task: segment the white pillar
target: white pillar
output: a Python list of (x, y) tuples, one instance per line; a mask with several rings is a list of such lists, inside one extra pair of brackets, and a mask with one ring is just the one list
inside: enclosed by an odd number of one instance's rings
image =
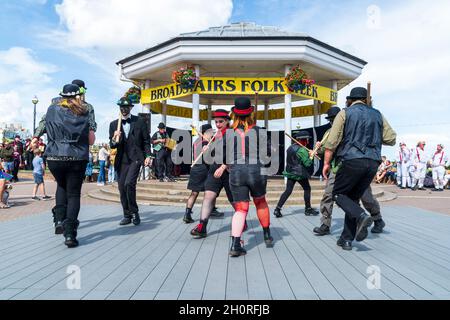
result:
[(268, 100), (266, 100), (264, 106), (264, 125), (267, 130), (269, 129), (269, 104)]
[(161, 123), (162, 121), (167, 127), (167, 100), (163, 101), (162, 102), (162, 119)]
[[(285, 132), (289, 134), (290, 135), (292, 135), (291, 121), (292, 115), (292, 98), (291, 94), (286, 94), (285, 97)], [(291, 144), (291, 143), (290, 139), (286, 136), (285, 135), (285, 156), (287, 153), (287, 150)], [(292, 65), (285, 65), (285, 76), (287, 75), (290, 70), (291, 66)], [(286, 166), (287, 161), (286, 156), (285, 157), (284, 165)], [(285, 181), (287, 181), (286, 178)]]
[[(199, 126), (200, 106), (200, 99), (199, 94), (193, 94), (192, 99), (192, 124), (195, 128), (199, 129), (198, 126)], [(195, 67), (196, 76), (199, 77), (200, 77), (200, 69), (199, 65), (195, 65), (194, 67)]]
[(208, 121), (207, 123), (211, 125), (212, 119), (212, 104), (211, 101), (208, 105), (207, 110), (207, 114), (208, 118), (207, 121)]
[(314, 113), (313, 122), (314, 127), (317, 127), (321, 125), (321, 119), (320, 114), (321, 102), (317, 100), (314, 100), (313, 105), (313, 109)]

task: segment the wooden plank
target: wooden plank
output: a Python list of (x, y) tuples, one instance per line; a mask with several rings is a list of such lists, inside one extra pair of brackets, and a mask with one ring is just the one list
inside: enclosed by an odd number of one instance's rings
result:
[(201, 249), (194, 262), (190, 271), (186, 278), (178, 298), (180, 300), (200, 300), (202, 297), (205, 284), (211, 264), (213, 255), (219, 238), (220, 230), (224, 225), (224, 219), (221, 219), (208, 228), (208, 237), (204, 239)]
[[(345, 277), (346, 270), (338, 270), (330, 264), (330, 261), (313, 247), (309, 245), (307, 238), (313, 235), (304, 236), (297, 226), (298, 222), (298, 214), (294, 214), (292, 215), (285, 215), (282, 224), (294, 234), (294, 238), (297, 242), (311, 259), (313, 263), (317, 265), (321, 272), (328, 280), (344, 299), (366, 299), (366, 297), (360, 292), (358, 288)], [(352, 266), (347, 265), (346, 269)]]
[[(193, 278), (201, 284), (205, 281), (208, 269), (203, 270), (204, 274), (199, 274), (199, 271), (193, 269), (194, 263), (197, 261), (201, 251), (209, 248), (204, 246), (209, 243), (211, 248), (218, 237), (218, 232), (219, 228), (222, 224), (222, 220), (213, 220), (210, 220), (209, 227), (209, 236), (204, 239), (193, 239), (189, 232), (185, 233), (181, 241), (189, 242), (189, 247), (182, 255), (168, 276), (156, 295), (155, 299), (174, 300), (179, 298), (187, 280), (188, 276), (192, 275)], [(202, 260), (203, 264), (209, 266), (210, 260)], [(201, 298), (201, 292), (198, 293)], [(190, 231), (191, 227), (187, 230)]]
[[(276, 247), (270, 248), (266, 248), (263, 239), (262, 227), (256, 219), (252, 219), (250, 222), (254, 228), (253, 232), (256, 242), (256, 248), (258, 251), (265, 271), (266, 281), (267, 281), (272, 299), (279, 300), (279, 299), (286, 300), (291, 300), (295, 299), (295, 296), (290, 285), (283, 268), (282, 268), (278, 259), (275, 253)], [(248, 254), (253, 254), (253, 252), (249, 252)]]
[(315, 249), (322, 255), (327, 258), (329, 264), (333, 266), (336, 270), (340, 270), (343, 276), (354, 285), (365, 298), (373, 300), (389, 299), (382, 291), (369, 289), (367, 285), (367, 275), (363, 273), (367, 270), (368, 264), (359, 269), (356, 266), (345, 259), (337, 253), (338, 250), (342, 251), (342, 249), (336, 246), (335, 246), (333, 251), (319, 239), (314, 236), (306, 236), (309, 234), (313, 235), (310, 230), (309, 220), (308, 217), (299, 217), (298, 215), (292, 217), (298, 222), (296, 225), (298, 229)]
[(224, 219), (223, 225), (226, 226), (221, 228), (216, 245), (207, 277), (203, 292), (202, 299), (207, 300), (225, 300), (226, 297), (228, 269), (230, 243), (231, 223), (231, 215), (226, 215)]

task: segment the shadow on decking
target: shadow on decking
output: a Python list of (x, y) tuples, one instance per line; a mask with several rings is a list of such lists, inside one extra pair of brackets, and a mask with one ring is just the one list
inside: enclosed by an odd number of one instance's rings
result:
[(141, 219), (141, 224), (138, 226), (134, 226), (133, 224), (125, 226), (119, 226), (119, 221), (123, 218), (123, 214), (103, 218), (88, 220), (81, 224), (80, 229), (93, 225), (105, 223), (117, 222), (117, 225), (113, 225), (112, 229), (92, 233), (78, 239), (85, 244), (90, 244), (108, 238), (116, 236), (128, 236), (131, 234), (135, 234), (145, 232), (152, 229), (158, 228), (162, 221), (168, 219), (177, 220), (177, 217), (172, 213), (161, 213), (155, 214), (151, 211), (150, 211), (140, 213)]

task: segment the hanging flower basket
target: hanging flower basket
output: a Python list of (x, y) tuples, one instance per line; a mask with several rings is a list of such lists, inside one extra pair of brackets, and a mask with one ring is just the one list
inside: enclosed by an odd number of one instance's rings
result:
[(189, 67), (183, 67), (176, 71), (173, 71), (172, 76), (172, 80), (176, 83), (180, 85), (182, 89), (190, 89), (194, 88), (196, 83), (199, 79), (196, 75), (195, 70), (193, 67), (187, 66)]
[(126, 92), (124, 97), (128, 98), (131, 102), (135, 104), (140, 103), (141, 94), (141, 90), (139, 87), (135, 86), (133, 87), (132, 87)]
[(299, 65), (298, 65), (294, 67), (293, 67), (287, 75), (285, 79), (285, 83), (290, 92), (294, 92), (298, 91), (303, 90), (308, 86), (315, 84), (315, 80), (309, 79), (305, 71), (301, 69)]

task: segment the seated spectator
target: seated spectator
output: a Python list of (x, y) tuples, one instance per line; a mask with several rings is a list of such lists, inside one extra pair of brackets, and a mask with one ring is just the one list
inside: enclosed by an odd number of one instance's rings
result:
[(389, 160), (388, 161), (384, 155), (382, 158), (382, 160), (383, 160), (379, 167), (376, 177), (376, 183), (380, 183), (383, 182), (388, 170), (389, 169), (393, 166), (392, 165)]

